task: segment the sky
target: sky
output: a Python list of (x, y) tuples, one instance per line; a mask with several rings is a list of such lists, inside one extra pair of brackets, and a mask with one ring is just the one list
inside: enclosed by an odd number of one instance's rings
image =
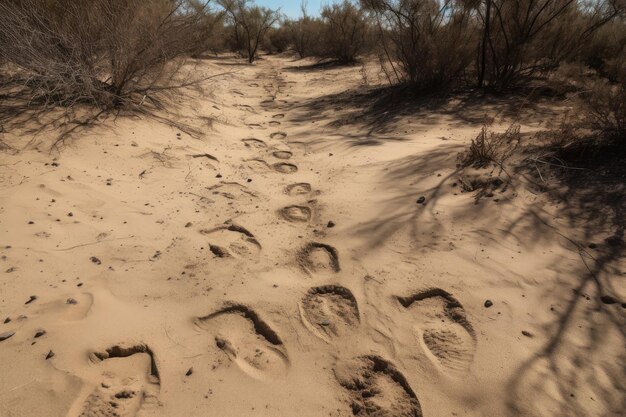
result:
[[(301, 15), (300, 9), (301, 1), (299, 0), (256, 0), (255, 2), (257, 5), (269, 7), (273, 9), (281, 8), (281, 11), (289, 17), (296, 18)], [(329, 0), (308, 0), (307, 8), (309, 15), (314, 16), (319, 15), (319, 11), (322, 4), (328, 4), (332, 2)]]

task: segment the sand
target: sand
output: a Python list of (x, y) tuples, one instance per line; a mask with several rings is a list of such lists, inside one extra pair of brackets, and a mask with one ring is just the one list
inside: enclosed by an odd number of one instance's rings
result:
[[(0, 153), (0, 335), (0, 401), (0, 417), (260, 416), (619, 416), (626, 405), (623, 306), (604, 304), (584, 261), (593, 267), (593, 259), (572, 243), (608, 237), (608, 228), (591, 237), (559, 214), (560, 203), (523, 187), (505, 189), (477, 201), (473, 192), (462, 192), (456, 168), (458, 154), (478, 132), (485, 113), (494, 118), (499, 129), (511, 122), (503, 102), (468, 104), (459, 99), (437, 107), (390, 101), (385, 108), (368, 106), (380, 93), (348, 94), (376, 76), (375, 66), (314, 68), (288, 57), (267, 57), (251, 66), (229, 58), (200, 61), (206, 73), (232, 72), (179, 100), (181, 120), (203, 132), (199, 138), (149, 118), (119, 118), (80, 132), (59, 149), (50, 150), (51, 132), (34, 137), (6, 133), (2, 140), (22, 150)], [(521, 119), (523, 133), (553, 124), (558, 105), (539, 101)], [(623, 256), (611, 271), (614, 294), (625, 296)]]

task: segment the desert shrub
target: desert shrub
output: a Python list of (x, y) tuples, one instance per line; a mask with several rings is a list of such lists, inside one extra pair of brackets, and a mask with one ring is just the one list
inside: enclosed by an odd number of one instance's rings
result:
[(503, 89), (539, 73), (553, 70), (563, 61), (576, 55), (598, 29), (623, 13), (624, 5), (617, 1), (577, 2), (570, 0), (547, 0), (543, 2), (536, 2), (532, 0), (479, 0), (471, 6), (477, 11), (481, 25), (481, 38), (478, 50), (477, 70), (478, 84)]
[(443, 5), (434, 0), (362, 0), (363, 6), (374, 13), (378, 29), (379, 47), (378, 56), (390, 82), (395, 83), (410, 83), (421, 89), (439, 89), (451, 86), (463, 78), (467, 68), (476, 57), (472, 46), (475, 42), (476, 35), (469, 10), (461, 3), (445, 2)]
[(221, 6), (226, 10), (233, 36), (233, 49), (239, 52), (247, 58), (249, 63), (253, 63), (257, 59), (259, 50), (263, 43), (264, 38), (273, 25), (277, 23), (279, 19), (279, 13), (271, 9), (250, 4), (250, 0), (219, 0)]
[(492, 132), (488, 123), (485, 123), (476, 138), (472, 140), (468, 149), (460, 155), (459, 162), (462, 167), (485, 168), (490, 165), (494, 164), (504, 169), (504, 164), (515, 152), (521, 142), (520, 125), (516, 124), (510, 125), (505, 132), (501, 133)]
[(301, 59), (303, 58), (314, 55), (319, 46), (319, 42), (322, 32), (322, 22), (318, 19), (312, 18), (304, 14), (302, 17), (296, 20), (286, 20), (283, 25), (288, 35), (290, 44)]
[(287, 28), (282, 24), (280, 28), (274, 28), (270, 29), (267, 40), (265, 48), (270, 52), (283, 53), (290, 47), (291, 41)]
[(364, 10), (347, 0), (323, 7), (321, 13), (323, 25), (321, 35), (318, 41), (318, 47), (315, 51), (315, 54), (321, 57), (330, 58), (342, 63), (351, 63), (356, 61), (357, 57), (365, 52), (368, 46), (369, 22), (367, 15)]
[(608, 140), (612, 142), (617, 142), (626, 148), (626, 79), (625, 74), (621, 77), (620, 82), (614, 84), (607, 80), (598, 80), (593, 83), (590, 91), (584, 93), (583, 97), (585, 105), (586, 114), (592, 128)]
[(24, 100), (33, 105), (49, 105), (70, 107), (78, 103), (86, 103), (103, 108), (113, 108), (121, 105), (149, 101), (157, 104), (156, 93), (168, 87), (180, 68), (180, 63), (175, 63), (176, 58), (192, 53), (198, 47), (200, 14), (187, 7), (183, 1), (155, 0), (48, 0), (6, 0), (0, 4), (0, 57), (5, 75), (4, 86), (14, 100)]

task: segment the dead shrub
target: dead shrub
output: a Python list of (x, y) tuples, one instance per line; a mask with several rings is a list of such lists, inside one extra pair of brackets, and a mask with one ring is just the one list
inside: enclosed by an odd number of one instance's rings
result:
[(453, 86), (464, 78), (466, 70), (476, 56), (472, 46), (476, 41), (476, 34), (469, 9), (463, 3), (445, 0), (442, 4), (434, 0), (396, 0), (392, 1), (374, 0), (362, 0), (362, 5), (374, 14), (376, 22), (379, 48), (378, 53), (379, 59), (390, 83), (409, 83), (421, 90), (437, 90)]
[(516, 124), (511, 124), (504, 133), (497, 133), (490, 131), (490, 125), (485, 123), (477, 137), (471, 141), (470, 145), (467, 151), (460, 155), (459, 161), (462, 167), (485, 168), (493, 164), (505, 170), (505, 162), (515, 153), (521, 142), (520, 125)]
[(171, 86), (180, 66), (175, 59), (194, 52), (198, 47), (200, 13), (185, 7), (184, 1), (154, 0), (52, 0), (44, 2), (36, 0), (9, 0), (0, 4), (0, 51), (6, 76), (4, 86), (12, 98), (25, 100), (34, 105), (71, 107), (82, 102), (102, 108), (115, 108), (125, 104), (136, 104), (147, 101), (158, 105), (158, 92)]
[(321, 36), (318, 42), (318, 46), (315, 50), (315, 54), (324, 58), (329, 58), (341, 63), (351, 63), (355, 62), (358, 56), (362, 54), (367, 50), (368, 44), (369, 25), (367, 16), (364, 10), (347, 0), (342, 2), (323, 7), (321, 13), (323, 23)]
[(593, 83), (590, 90), (583, 95), (583, 99), (585, 103), (586, 114), (591, 127), (607, 140), (616, 143), (626, 146), (626, 76), (621, 82), (614, 84), (607, 80), (598, 80)]

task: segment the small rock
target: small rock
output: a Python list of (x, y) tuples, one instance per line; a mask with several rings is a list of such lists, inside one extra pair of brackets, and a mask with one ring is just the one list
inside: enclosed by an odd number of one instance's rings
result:
[(46, 331), (42, 329), (39, 330), (38, 329), (34, 336), (34, 338), (38, 338), (46, 334)]
[(35, 295), (31, 295), (33, 296), (30, 296), (29, 300), (25, 302), (25, 304), (29, 304), (36, 300), (37, 298), (37, 296)]
[(185, 228), (188, 228), (192, 226), (192, 223), (191, 222), (187, 222), (185, 225)]
[(600, 299), (604, 304), (608, 304), (609, 305), (617, 303), (617, 300), (613, 297), (608, 295), (604, 295), (600, 297)]
[(47, 360), (55, 356), (55, 354), (51, 349), (46, 356), (45, 360), (46, 359)]
[(329, 221), (327, 225), (328, 228), (333, 228), (335, 225), (336, 224), (332, 221)]
[(34, 221), (29, 221), (28, 223), (29, 225), (33, 225), (34, 223)]
[(223, 349), (226, 347), (226, 341), (220, 338), (216, 338), (216, 344), (218, 348)]
[(533, 337), (533, 335), (529, 332), (525, 330), (524, 330), (520, 333), (523, 333), (521, 334), (527, 337)]
[(66, 304), (74, 305), (78, 304), (78, 301), (72, 298), (68, 298), (66, 301)]
[(423, 196), (421, 196), (421, 198), (420, 196), (416, 202), (418, 204), (424, 204), (426, 200), (427, 199)]
[(93, 256), (91, 257), (90, 258), (91, 262), (96, 263), (94, 264), (100, 265), (101, 263), (101, 262), (98, 257)]
[(490, 300), (486, 300), (484, 303), (484, 307), (487, 308), (491, 307), (493, 304), (494, 303)]
[(249, 183), (252, 182), (252, 179), (248, 178), (250, 179), (247, 179), (248, 184)]
[(8, 339), (12, 337), (15, 333), (14, 331), (8, 331), (10, 332), (5, 332), (0, 334), (0, 342), (1, 342)]
[(222, 178), (222, 175), (221, 174), (217, 174), (216, 177), (217, 178)]
[(189, 368), (189, 369), (186, 373), (185, 375), (187, 376), (191, 376), (193, 372), (193, 368)]
[(9, 317), (8, 317), (6, 319), (5, 317), (4, 324), (10, 323), (8, 322), (11, 322), (11, 318)]

